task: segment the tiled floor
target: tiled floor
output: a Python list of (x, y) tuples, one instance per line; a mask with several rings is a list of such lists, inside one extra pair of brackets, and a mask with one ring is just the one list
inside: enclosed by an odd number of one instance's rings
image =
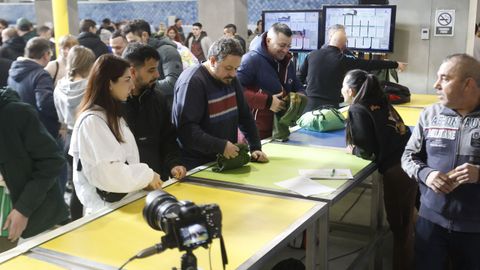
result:
[[(370, 236), (345, 231), (341, 231), (331, 227), (329, 238), (329, 269), (338, 270), (349, 269), (352, 263), (357, 257), (359, 253), (366, 245)], [(346, 196), (332, 207), (330, 211), (330, 220), (339, 221), (341, 218), (343, 222), (364, 225), (368, 225), (370, 218), (370, 201), (371, 193), (369, 189), (359, 188), (353, 190)], [(265, 266), (265, 270), (270, 269), (278, 262), (289, 258), (303, 259), (306, 253), (302, 250), (294, 249), (286, 246), (281, 252), (279, 252), (271, 262)], [(388, 270), (392, 269), (391, 265), (392, 261), (392, 238), (391, 233), (387, 233), (380, 246), (382, 254), (383, 269)], [(364, 258), (364, 264), (356, 265), (354, 269), (374, 269), (368, 265), (369, 258)], [(352, 209), (345, 214), (350, 207)]]

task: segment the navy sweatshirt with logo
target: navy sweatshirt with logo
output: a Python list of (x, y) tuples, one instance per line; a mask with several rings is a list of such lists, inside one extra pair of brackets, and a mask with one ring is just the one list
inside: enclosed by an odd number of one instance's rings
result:
[(421, 193), (421, 206), (419, 215), (447, 229), (462, 232), (480, 232), (480, 183), (462, 184), (448, 194), (436, 193), (425, 184), (428, 176), (431, 172), (436, 171), (447, 173), (456, 167), (467, 162), (476, 165), (480, 165), (480, 107), (463, 117), (456, 112), (440, 104), (434, 104), (423, 111), (403, 154), (402, 159), (402, 166), (409, 176), (418, 180)]

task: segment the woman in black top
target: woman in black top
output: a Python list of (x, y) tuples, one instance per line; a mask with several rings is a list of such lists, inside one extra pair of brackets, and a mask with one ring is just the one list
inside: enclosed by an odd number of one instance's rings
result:
[(349, 108), (346, 135), (347, 133), (347, 151), (364, 159), (374, 160), (377, 164), (379, 171), (383, 176), (384, 198), (387, 219), (394, 237), (393, 269), (411, 269), (413, 260), (414, 208), (417, 189), (417, 185), (415, 181), (409, 178), (401, 168), (400, 162), (403, 151), (411, 133), (395, 109), (391, 106), (382, 89), (376, 77), (362, 70), (357, 69), (347, 73), (343, 81), (342, 94), (346, 102), (351, 104)]

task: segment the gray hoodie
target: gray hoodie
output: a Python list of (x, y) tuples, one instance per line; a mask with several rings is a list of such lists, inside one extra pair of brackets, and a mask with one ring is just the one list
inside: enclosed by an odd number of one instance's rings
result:
[(68, 129), (73, 130), (76, 118), (77, 108), (81, 101), (85, 92), (88, 80), (84, 79), (77, 81), (71, 82), (68, 77), (64, 77), (58, 81), (58, 82), (54, 92), (54, 98), (55, 106), (58, 116), (60, 123), (67, 125)]

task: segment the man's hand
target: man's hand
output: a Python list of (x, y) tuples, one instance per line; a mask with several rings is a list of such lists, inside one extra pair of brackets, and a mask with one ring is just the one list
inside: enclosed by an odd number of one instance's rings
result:
[(447, 194), (454, 190), (459, 184), (452, 179), (451, 179), (445, 174), (438, 171), (432, 171), (428, 176), (426, 180), (426, 185), (434, 191), (434, 192), (439, 193)]
[(235, 145), (229, 141), (227, 141), (223, 154), (226, 159), (236, 158), (234, 157), (238, 156), (239, 148)]
[(464, 163), (448, 173), (448, 177), (459, 184), (472, 183), (477, 183), (479, 180), (479, 166), (468, 163)]
[(251, 153), (251, 159), (253, 162), (266, 163), (269, 161), (267, 155), (263, 152), (259, 150), (256, 150)]
[(280, 93), (273, 95), (272, 96), (272, 102), (270, 108), (271, 111), (275, 112), (275, 113), (280, 111), (285, 110), (285, 101), (282, 100), (283, 92), (280, 92)]
[(28, 221), (28, 217), (26, 217), (18, 211), (15, 209), (13, 209), (7, 217), (5, 223), (3, 227), (4, 230), (8, 230), (9, 233), (8, 238), (11, 242), (14, 242), (18, 240), (25, 229), (27, 225)]
[(187, 171), (185, 167), (183, 166), (176, 166), (171, 169), (171, 174), (175, 179), (180, 180), (186, 176), (186, 171)]
[(143, 189), (148, 191), (150, 190), (161, 189), (162, 187), (163, 181), (161, 179), (159, 174), (154, 172), (154, 175), (152, 180), (148, 185), (148, 186)]
[(400, 72), (403, 72), (406, 68), (408, 64), (408, 63), (401, 62), (397, 62), (398, 64), (397, 70)]

